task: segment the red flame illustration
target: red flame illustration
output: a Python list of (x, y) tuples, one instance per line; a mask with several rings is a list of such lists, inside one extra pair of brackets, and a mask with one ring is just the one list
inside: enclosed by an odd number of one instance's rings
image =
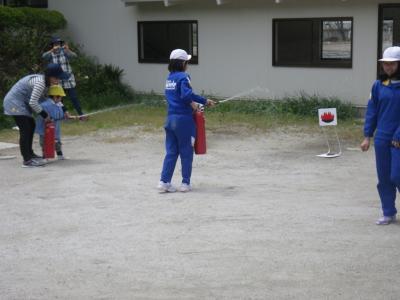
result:
[(321, 120), (326, 123), (332, 123), (330, 122), (334, 121), (335, 117), (331, 112), (325, 112), (325, 113), (321, 115)]

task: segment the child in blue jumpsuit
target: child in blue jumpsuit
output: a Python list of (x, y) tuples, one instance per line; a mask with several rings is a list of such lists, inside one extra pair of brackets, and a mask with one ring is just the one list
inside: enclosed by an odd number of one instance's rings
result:
[[(48, 94), (49, 98), (42, 102), (40, 104), (43, 110), (49, 115), (55, 126), (55, 148), (58, 160), (64, 160), (65, 158), (62, 151), (61, 134), (61, 121), (65, 119), (76, 119), (77, 117), (69, 115), (66, 111), (62, 103), (62, 99), (65, 95), (63, 88), (59, 85), (53, 85), (49, 87)], [(44, 143), (45, 121), (42, 116), (38, 115), (36, 119), (36, 132), (39, 136), (39, 141), (43, 151)]]
[(168, 113), (164, 128), (166, 133), (166, 154), (163, 165), (160, 181), (157, 188), (161, 192), (174, 192), (177, 190), (171, 185), (171, 181), (178, 156), (181, 158), (182, 174), (182, 183), (179, 190), (182, 192), (187, 192), (191, 190), (190, 180), (192, 171), (193, 149), (195, 138), (195, 123), (193, 117), (193, 110), (196, 106), (196, 103), (209, 106), (214, 106), (215, 102), (195, 94), (192, 90), (189, 76), (186, 72), (188, 61), (192, 58), (183, 49), (176, 49), (171, 52), (170, 58), (169, 69), (170, 73), (166, 81), (165, 94), (168, 105)]
[(381, 201), (383, 216), (376, 221), (376, 225), (386, 225), (395, 221), (397, 212), (395, 205), (396, 193), (396, 189), (400, 189), (400, 146), (399, 148), (400, 137), (400, 47), (389, 47), (384, 52), (383, 57), (380, 61), (383, 72), (379, 80), (375, 81), (372, 88), (371, 95), (368, 105), (365, 119), (364, 132), (365, 137), (361, 145), (361, 150), (368, 151), (370, 144), (370, 138), (374, 136), (374, 141), (377, 173), (378, 177), (378, 183), (377, 188)]

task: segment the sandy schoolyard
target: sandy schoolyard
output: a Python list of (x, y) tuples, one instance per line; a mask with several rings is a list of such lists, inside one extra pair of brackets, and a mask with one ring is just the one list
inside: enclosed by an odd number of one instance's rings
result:
[[(156, 189), (164, 153), (164, 136), (162, 131), (149, 132), (137, 126), (113, 131), (102, 131), (83, 137), (65, 137), (63, 150), (70, 160), (53, 162), (43, 168), (23, 169), (17, 148), (0, 151), (2, 155), (17, 155), (16, 159), (0, 160), (0, 299), (400, 299), (400, 225), (376, 226), (374, 222), (381, 212), (377, 192), (373, 149), (368, 153), (346, 150), (357, 145), (344, 142), (344, 156), (334, 159), (324, 159), (314, 156), (326, 150), (321, 133), (317, 127), (314, 133), (302, 133), (296, 130), (238, 134), (233, 130), (208, 133), (208, 155), (195, 157), (192, 180), (194, 189), (189, 193), (159, 194)], [(179, 166), (173, 182), (179, 184)]]

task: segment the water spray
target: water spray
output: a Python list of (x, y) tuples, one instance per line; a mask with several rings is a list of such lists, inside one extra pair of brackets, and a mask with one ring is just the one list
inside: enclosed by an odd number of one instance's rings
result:
[[(255, 92), (259, 92), (265, 95), (266, 94), (270, 93), (269, 89), (267, 88), (262, 88), (258, 86), (249, 90), (244, 91), (230, 97), (217, 102), (218, 104), (234, 100), (241, 100), (238, 98), (245, 96), (249, 96), (253, 94), (255, 94)], [(244, 99), (246, 100), (260, 100), (260, 97), (257, 97), (257, 95), (255, 97), (251, 98), (248, 97)], [(260, 95), (258, 95), (258, 96), (262, 96)]]
[[(244, 98), (247, 100), (260, 100), (261, 96), (270, 93), (270, 90), (267, 88), (262, 88), (258, 86), (257, 87), (241, 92), (230, 97), (217, 102), (217, 104), (226, 102), (234, 100), (240, 100), (240, 97), (253, 95), (257, 92), (260, 94), (255, 96), (251, 98), (249, 97)], [(104, 109), (89, 113), (79, 116), (84, 118), (87, 117), (101, 113), (108, 112), (115, 110), (127, 108), (132, 106), (136, 104), (130, 103), (132, 104), (114, 106), (114, 107)]]
[(104, 109), (82, 115), (78, 116), (81, 117), (85, 117), (83, 118), (94, 115), (101, 113), (107, 112), (115, 110), (117, 110), (129, 107), (134, 105), (136, 104), (129, 104), (125, 105), (120, 105), (109, 108)]

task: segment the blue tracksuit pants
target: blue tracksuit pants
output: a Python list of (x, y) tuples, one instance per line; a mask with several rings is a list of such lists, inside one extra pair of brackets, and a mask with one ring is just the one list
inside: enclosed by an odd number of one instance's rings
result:
[(161, 175), (161, 181), (168, 183), (172, 178), (178, 156), (181, 158), (182, 174), (182, 183), (190, 184), (190, 180), (192, 171), (193, 153), (193, 146), (195, 135), (195, 124), (192, 115), (168, 115), (165, 126), (166, 138), (166, 154)]
[(396, 193), (396, 188), (400, 190), (400, 149), (398, 149), (391, 147), (391, 140), (375, 138), (375, 144), (374, 142), (375, 149), (376, 163), (378, 179), (378, 183), (377, 187), (380, 197), (384, 216), (394, 216), (397, 212), (395, 205)]

